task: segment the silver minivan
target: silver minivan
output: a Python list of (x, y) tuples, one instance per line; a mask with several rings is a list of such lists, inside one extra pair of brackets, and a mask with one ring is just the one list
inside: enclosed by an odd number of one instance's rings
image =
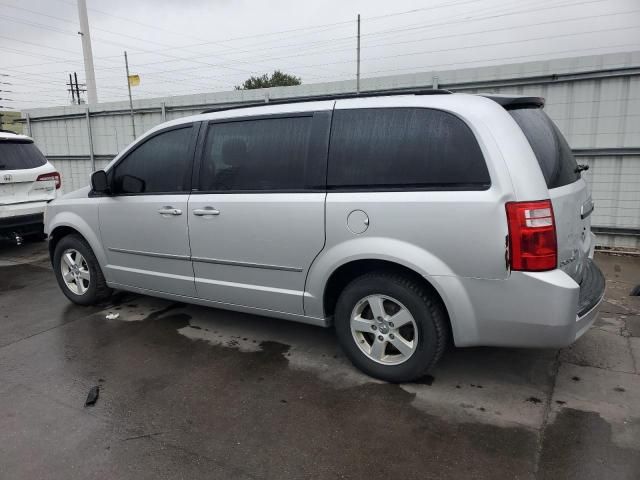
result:
[(165, 123), (149, 131), (92, 176), (91, 185), (50, 203), (45, 218), (53, 267), (63, 293), (74, 303), (86, 305), (102, 301), (115, 289), (302, 322), (325, 327), (333, 325), (343, 349), (354, 364), (371, 376), (395, 382), (417, 379), (433, 367), (451, 341), (457, 346), (562, 347), (574, 342), (593, 322), (604, 293), (604, 277), (592, 260), (595, 240), (589, 228), (593, 204), (579, 166), (560, 131), (543, 111), (544, 100), (536, 97), (452, 94), (443, 90), (397, 95), (369, 95), (223, 109)]

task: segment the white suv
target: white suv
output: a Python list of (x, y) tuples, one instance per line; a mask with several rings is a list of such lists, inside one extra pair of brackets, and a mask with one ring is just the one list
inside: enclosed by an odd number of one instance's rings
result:
[(31, 138), (6, 131), (0, 131), (0, 239), (7, 239), (21, 243), (23, 235), (43, 235), (43, 215), (47, 203), (57, 197), (57, 191), (61, 186), (61, 176), (36, 146)]
[(368, 374), (391, 381), (411, 380), (425, 373), (439, 358), (450, 338), (458, 346), (556, 347), (570, 344), (592, 324), (604, 293), (604, 278), (592, 259), (594, 242), (590, 231), (591, 197), (578, 165), (561, 133), (544, 112), (542, 98), (469, 95), (432, 91), (407, 95), (357, 97), (282, 103), (214, 111), (165, 123), (149, 131), (92, 178), (92, 185), (51, 203), (45, 215), (52, 261), (62, 292), (75, 303), (92, 304), (106, 297), (112, 288), (325, 326), (333, 324), (349, 359)]

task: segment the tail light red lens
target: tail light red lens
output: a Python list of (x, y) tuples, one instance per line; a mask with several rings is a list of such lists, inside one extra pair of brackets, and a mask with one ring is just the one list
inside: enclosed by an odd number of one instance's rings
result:
[(36, 181), (55, 181), (55, 188), (60, 190), (61, 186), (61, 177), (59, 173), (57, 172), (53, 172), (49, 173), (43, 174), (37, 177)]
[(532, 202), (508, 202), (506, 206), (509, 234), (509, 252), (511, 269), (521, 271), (545, 271), (557, 268), (557, 243), (555, 223), (552, 205), (550, 199)]

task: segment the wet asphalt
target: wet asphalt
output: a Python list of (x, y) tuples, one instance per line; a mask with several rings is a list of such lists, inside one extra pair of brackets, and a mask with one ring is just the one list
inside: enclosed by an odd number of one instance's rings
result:
[[(346, 479), (506, 478), (523, 479), (640, 479), (640, 301), (625, 294), (640, 276), (640, 258), (601, 256), (597, 259), (609, 279), (607, 301), (597, 323), (576, 345), (566, 350), (450, 349), (432, 375), (412, 384), (394, 385), (372, 380), (355, 370), (339, 351), (332, 330), (121, 293), (100, 307), (72, 306), (60, 292), (48, 262), (45, 243), (0, 247), (0, 479), (170, 478), (279, 479), (291, 478)], [(100, 394), (94, 406), (84, 406), (89, 391), (98, 385)]]

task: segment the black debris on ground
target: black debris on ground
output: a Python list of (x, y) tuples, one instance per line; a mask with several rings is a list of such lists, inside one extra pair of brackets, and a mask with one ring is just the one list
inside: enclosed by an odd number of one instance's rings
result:
[(96, 403), (98, 399), (100, 390), (100, 386), (94, 386), (89, 390), (85, 403), (85, 407), (90, 406), (94, 406)]

